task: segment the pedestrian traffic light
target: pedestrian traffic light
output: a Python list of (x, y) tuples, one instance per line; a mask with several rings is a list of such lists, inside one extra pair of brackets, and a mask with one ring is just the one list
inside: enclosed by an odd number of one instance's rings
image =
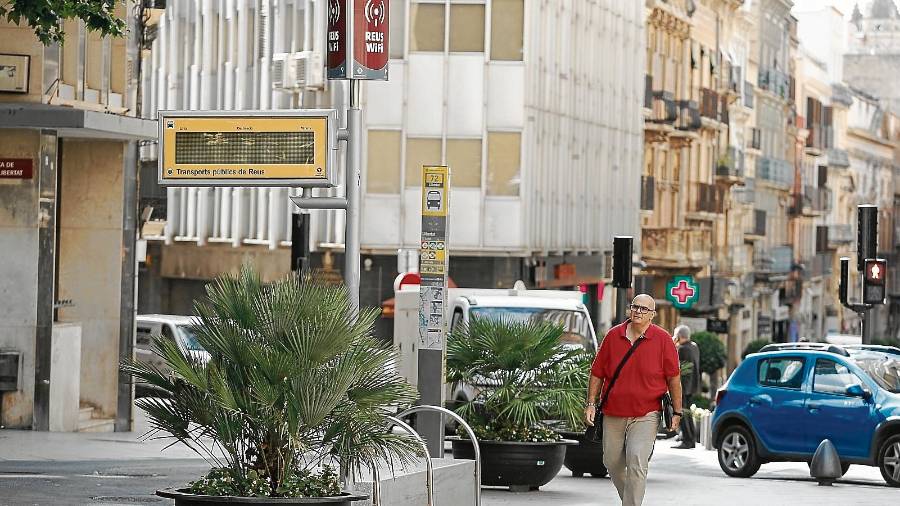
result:
[(865, 259), (865, 272), (863, 290), (863, 304), (884, 304), (886, 285), (885, 280), (887, 272), (887, 264), (885, 259)]
[(630, 236), (614, 236), (613, 275), (613, 286), (620, 288), (630, 288), (632, 285), (632, 246), (633, 238)]

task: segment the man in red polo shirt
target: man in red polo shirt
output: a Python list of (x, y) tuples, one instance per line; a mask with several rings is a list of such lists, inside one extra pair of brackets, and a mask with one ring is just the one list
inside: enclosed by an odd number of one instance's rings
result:
[(639, 506), (643, 500), (649, 463), (660, 421), (661, 397), (668, 391), (672, 397), (675, 413), (670, 431), (678, 427), (682, 414), (682, 398), (678, 355), (671, 336), (659, 326), (651, 324), (655, 313), (655, 300), (647, 294), (635, 296), (630, 307), (630, 319), (608, 331), (592, 364), (585, 416), (588, 425), (594, 425), (598, 393), (602, 392), (605, 399), (608, 384), (625, 355), (639, 339), (643, 340), (623, 368), (603, 408), (603, 439), (604, 461), (624, 506)]

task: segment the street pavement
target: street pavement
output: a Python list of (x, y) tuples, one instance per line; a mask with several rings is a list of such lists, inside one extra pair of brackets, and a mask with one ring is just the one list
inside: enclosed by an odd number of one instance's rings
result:
[[(140, 439), (147, 421), (138, 417), (138, 433), (71, 434), (0, 430), (0, 506), (18, 506), (23, 505), (172, 504), (153, 494), (157, 489), (180, 486), (204, 473), (209, 466), (189, 450), (178, 446), (167, 448), (167, 441)], [(765, 464), (753, 479), (728, 478), (718, 467), (715, 452), (701, 450), (673, 450), (671, 441), (659, 441), (652, 461), (645, 505), (664, 505), (814, 505), (819, 506), (835, 504), (874, 505), (900, 504), (900, 490), (887, 487), (875, 467), (852, 466), (846, 476), (833, 487), (820, 487), (810, 479), (807, 464), (787, 463)], [(577, 506), (614, 505), (619, 502), (610, 479), (574, 478), (564, 467), (559, 476), (537, 492), (513, 493), (503, 489), (484, 489), (482, 499), (483, 506)]]

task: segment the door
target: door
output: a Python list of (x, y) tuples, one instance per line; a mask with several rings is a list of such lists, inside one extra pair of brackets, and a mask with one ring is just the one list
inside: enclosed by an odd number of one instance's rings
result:
[(816, 362), (813, 378), (812, 390), (807, 407), (807, 424), (809, 428), (809, 444), (813, 452), (824, 439), (831, 440), (841, 457), (868, 457), (872, 437), (877, 423), (872, 402), (864, 398), (846, 394), (849, 386), (858, 385), (871, 392), (871, 387), (844, 364), (831, 359), (819, 358)]
[(751, 396), (748, 401), (748, 411), (752, 424), (763, 443), (770, 451), (778, 453), (800, 453), (806, 451), (806, 431), (804, 425), (804, 413), (807, 394), (803, 391), (806, 361), (803, 357), (774, 357), (758, 361), (758, 388), (756, 394)]

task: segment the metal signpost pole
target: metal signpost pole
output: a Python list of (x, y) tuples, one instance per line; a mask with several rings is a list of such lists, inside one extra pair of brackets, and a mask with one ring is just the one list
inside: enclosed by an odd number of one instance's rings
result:
[(360, 81), (356, 80), (350, 80), (350, 107), (347, 111), (347, 124), (349, 136), (347, 143), (347, 161), (345, 187), (346, 198), (347, 202), (345, 228), (345, 283), (349, 292), (352, 306), (355, 313), (359, 312), (360, 262), (360, 196), (362, 129), (362, 115), (359, 107)]

